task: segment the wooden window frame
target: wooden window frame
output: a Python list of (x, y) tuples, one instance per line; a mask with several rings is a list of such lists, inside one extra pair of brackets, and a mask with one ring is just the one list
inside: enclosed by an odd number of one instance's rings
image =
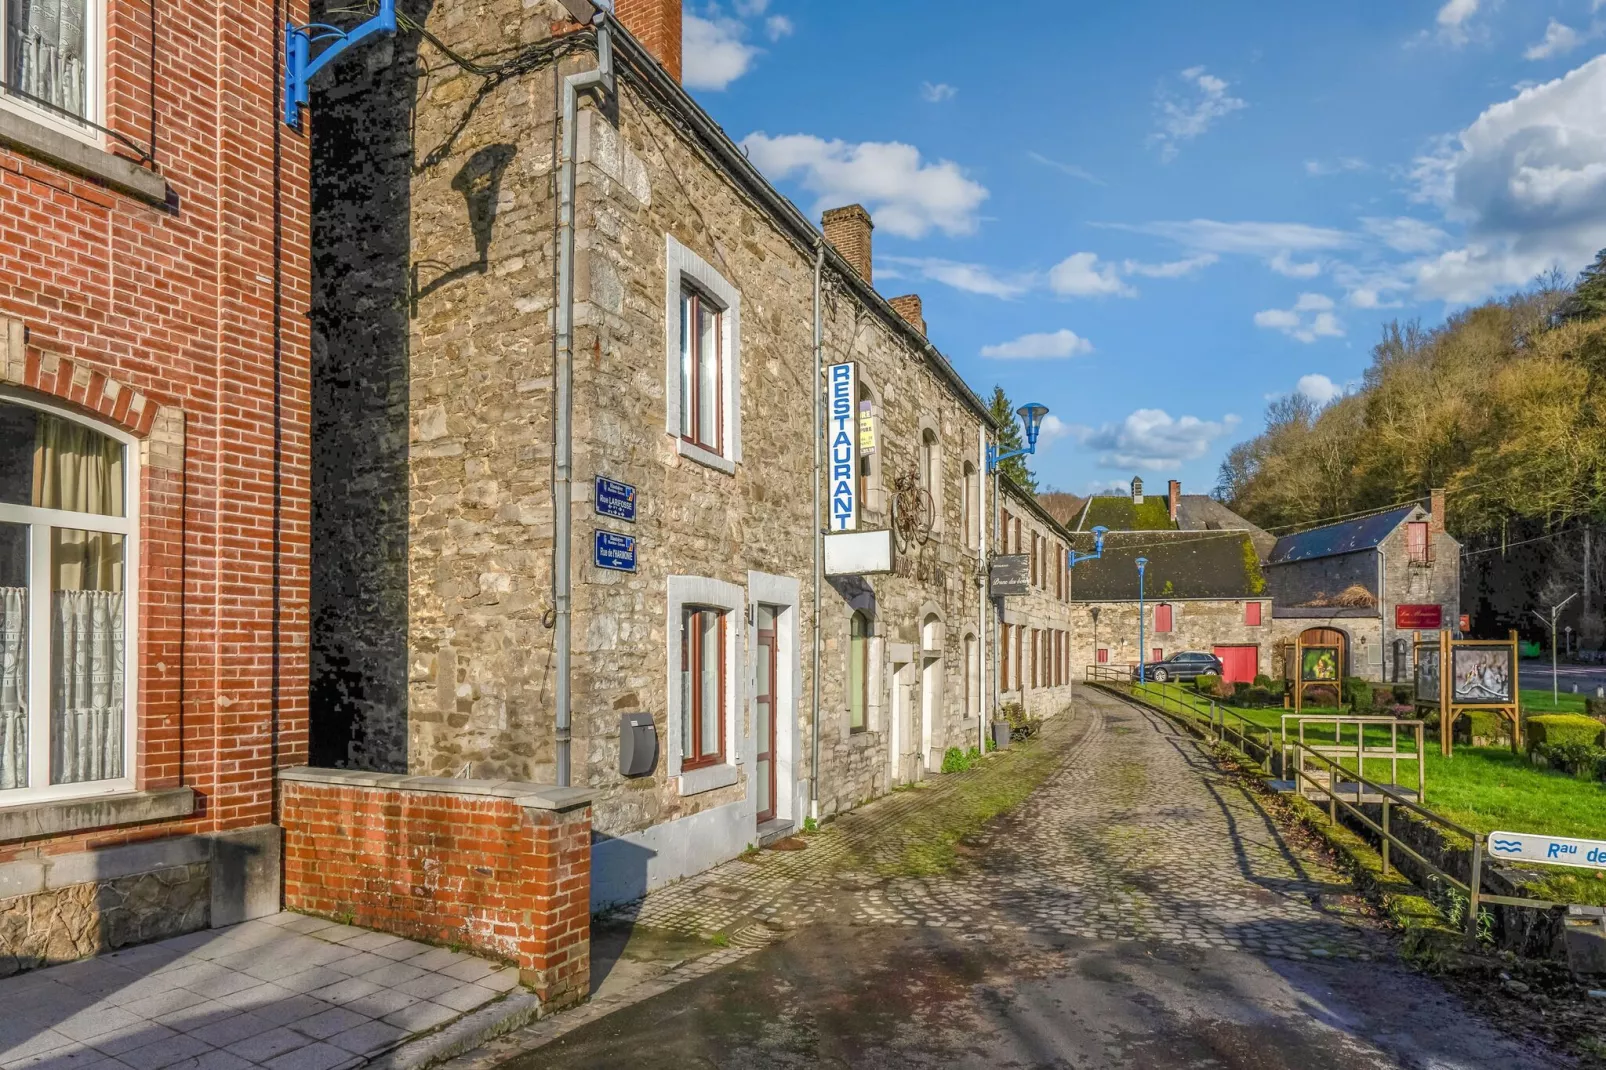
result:
[[(683, 317), (686, 321), (682, 339), (681, 390), (683, 400), (689, 396), (690, 412), (682, 410), (680, 436), (685, 443), (724, 457), (724, 431), (726, 414), (724, 410), (724, 309), (693, 286), (682, 283)], [(716, 408), (712, 422), (715, 442), (711, 443), (699, 440), (699, 429), (702, 425), (701, 372), (706, 359), (713, 359), (715, 376), (713, 396)], [(713, 328), (715, 351), (711, 356), (703, 352), (703, 335), (697, 328), (699, 309), (705, 304), (715, 312)], [(692, 380), (689, 393), (685, 379), (688, 374)]]
[(690, 708), (681, 711), (683, 717), (691, 720), (690, 738), (694, 749), (701, 749), (702, 671), (704, 645), (703, 628), (691, 626), (692, 621), (706, 613), (716, 614), (719, 621), (717, 663), (719, 667), (717, 704), (718, 736), (718, 751), (712, 754), (681, 755), (681, 768), (683, 772), (724, 763), (727, 750), (726, 728), (727, 692), (727, 671), (729, 651), (729, 609), (699, 605), (687, 605), (682, 608), (682, 672), (688, 672), (693, 664), (698, 670), (691, 673)]

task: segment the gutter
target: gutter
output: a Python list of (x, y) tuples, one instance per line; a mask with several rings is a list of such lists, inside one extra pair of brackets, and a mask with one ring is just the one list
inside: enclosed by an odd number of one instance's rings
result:
[(597, 90), (611, 95), (615, 89), (612, 56), (611, 18), (599, 15), (595, 19), (598, 49), (598, 68), (566, 77), (563, 82), (562, 143), (558, 196), (559, 206), (557, 293), (555, 316), (553, 494), (554, 518), (553, 581), (555, 669), (555, 716), (556, 784), (566, 788), (571, 784), (572, 695), (571, 691), (572, 579), (571, 573), (573, 446), (572, 422), (575, 205), (578, 100), (580, 93)]

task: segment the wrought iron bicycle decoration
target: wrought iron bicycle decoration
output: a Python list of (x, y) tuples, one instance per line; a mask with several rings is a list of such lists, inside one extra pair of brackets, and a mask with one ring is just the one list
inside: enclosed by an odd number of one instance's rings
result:
[(912, 545), (924, 545), (929, 541), (935, 521), (935, 508), (932, 496), (921, 484), (917, 472), (912, 469), (894, 476), (891, 515), (894, 538), (899, 552), (907, 552)]

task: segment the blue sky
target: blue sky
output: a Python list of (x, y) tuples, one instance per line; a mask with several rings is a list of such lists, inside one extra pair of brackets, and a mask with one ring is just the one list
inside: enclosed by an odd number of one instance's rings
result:
[(1006, 6), (935, 0), (840, 5), (811, 0), (724, 0), (686, 5), (686, 84), (771, 179), (807, 212), (859, 200), (875, 215), (876, 285), (883, 294), (921, 293), (932, 339), (980, 392), (1000, 382), (1015, 400), (1041, 400), (1053, 413), (1035, 468), (1041, 484), (1081, 493), (1130, 479), (1181, 478), (1187, 491), (1210, 490), (1225, 449), (1258, 430), (1267, 398), (1300, 389), (1322, 402), (1359, 379), (1382, 324), (1395, 317), (1436, 323), (1450, 310), (1516, 288), (1553, 263), (1574, 274), (1606, 240), (1606, 0), (1211, 0), (1023, 0)]

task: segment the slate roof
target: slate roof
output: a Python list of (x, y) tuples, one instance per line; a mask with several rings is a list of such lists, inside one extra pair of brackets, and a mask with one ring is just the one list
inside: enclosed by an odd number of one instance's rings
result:
[[(1112, 532), (1106, 536), (1103, 558), (1078, 563), (1071, 571), (1071, 598), (1072, 602), (1135, 601), (1138, 597), (1137, 557), (1146, 557), (1145, 598), (1155, 601), (1170, 599), (1244, 599), (1268, 597), (1250, 532)], [(1092, 535), (1081, 531), (1071, 539), (1078, 552), (1092, 552)]]
[(1342, 522), (1279, 538), (1268, 559), (1268, 564), (1272, 566), (1374, 549), (1419, 507), (1413, 504), (1370, 516)]
[(1253, 524), (1211, 496), (1200, 494), (1182, 494), (1179, 498), (1177, 513), (1177, 526), (1183, 530), (1245, 530), (1251, 534), (1258, 552), (1263, 559), (1269, 556), (1277, 539)]

